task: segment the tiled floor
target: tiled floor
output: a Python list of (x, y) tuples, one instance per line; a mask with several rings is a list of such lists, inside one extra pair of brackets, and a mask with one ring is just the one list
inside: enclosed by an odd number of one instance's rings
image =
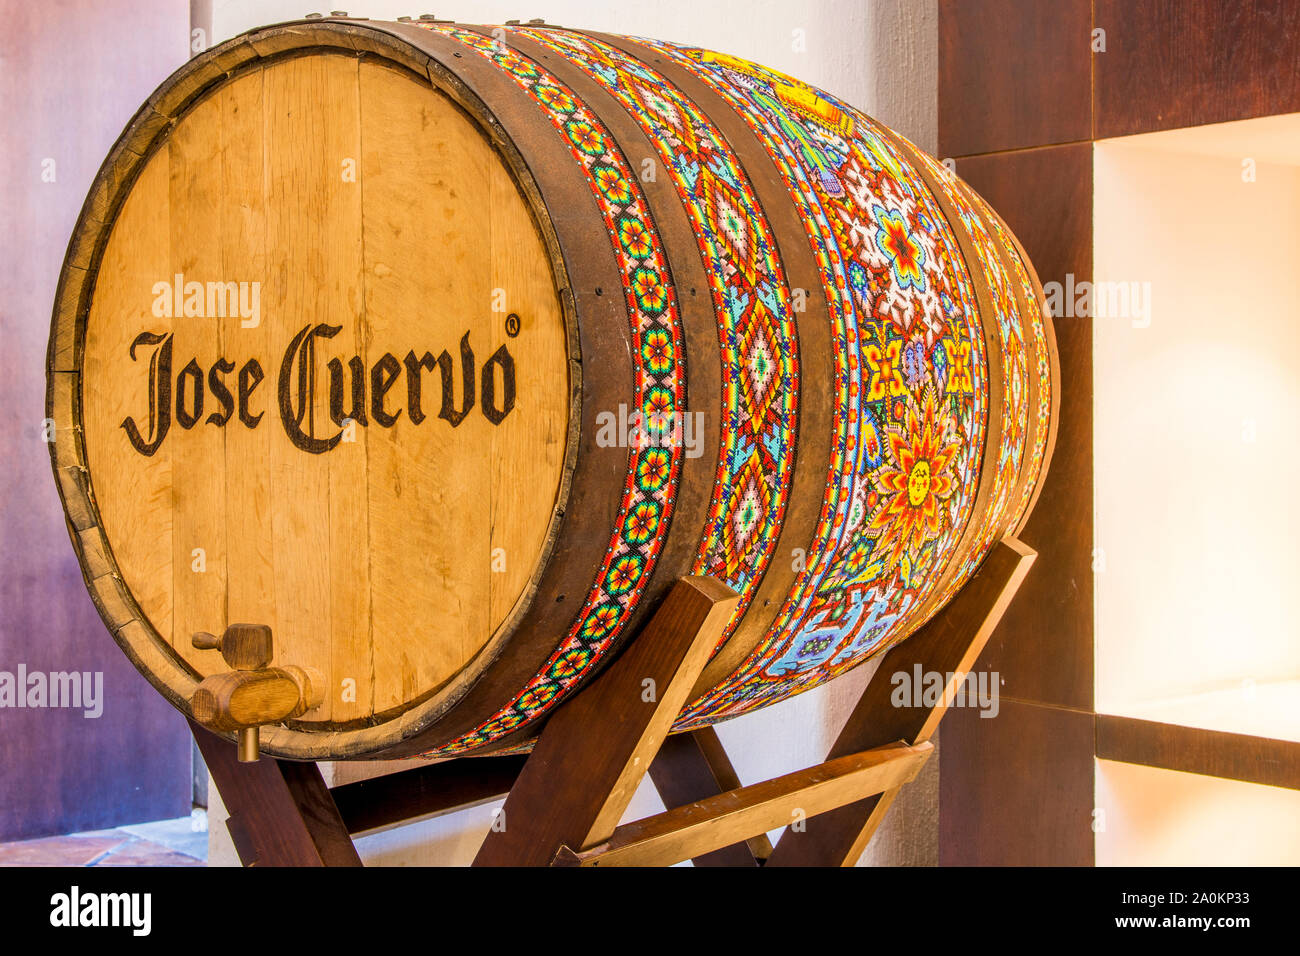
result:
[[(207, 829), (195, 829), (195, 820), (187, 818), (121, 827), (114, 829), (0, 844), (0, 866), (143, 866), (166, 867), (205, 866), (207, 851)], [(200, 818), (198, 823), (204, 827), (207, 820)]]

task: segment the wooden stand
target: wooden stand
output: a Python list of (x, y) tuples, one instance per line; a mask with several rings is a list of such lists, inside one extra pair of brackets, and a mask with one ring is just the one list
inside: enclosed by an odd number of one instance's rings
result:
[[(329, 789), (315, 764), (266, 759), (241, 764), (231, 743), (192, 723), (196, 739), (230, 814), (228, 828), (244, 865), (360, 866), (352, 834), (507, 797), (473, 865), (667, 865), (691, 858), (696, 865), (854, 865), (901, 787), (913, 779), (933, 749), (928, 740), (1022, 581), (1036, 553), (1010, 537), (994, 547), (975, 576), (930, 622), (888, 652), (823, 763), (750, 786), (741, 786), (713, 728), (667, 736), (738, 598), (711, 578), (681, 578), (641, 634), (605, 672), (553, 712), (529, 755), (457, 759)], [(948, 677), (943, 699), (930, 706), (895, 706), (890, 675), (918, 668)], [(669, 811), (631, 823), (618, 824), (647, 769)], [(793, 823), (773, 848), (764, 833)]]

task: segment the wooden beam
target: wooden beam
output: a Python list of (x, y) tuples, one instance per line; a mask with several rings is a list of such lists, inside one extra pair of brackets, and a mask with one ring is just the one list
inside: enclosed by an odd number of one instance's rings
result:
[[(957, 731), (944, 734), (956, 747), (984, 746), (1010, 757), (1011, 766), (977, 759), (940, 759), (940, 864), (1093, 866), (1095, 837), (1090, 828), (1076, 826), (1078, 808), (1095, 806), (1093, 742), (1064, 712), (1094, 711), (1094, 409), (1093, 318), (1077, 316), (1054, 321), (1060, 373), (1052, 387), (1059, 391), (1058, 430), (1050, 465), (1033, 508), (1018, 537), (1039, 553), (1034, 568), (981, 656), (981, 666), (1004, 677), (1003, 695), (1026, 704), (1019, 715), (1002, 720), (960, 720)], [(1093, 146), (1085, 142), (958, 159), (955, 172), (992, 205), (1019, 239), (1044, 283), (1093, 278)], [(989, 47), (975, 35), (964, 39), (957, 32), (956, 55), (989, 62)], [(1029, 748), (1064, 720), (1071, 728), (1044, 760)], [(1013, 46), (1027, 42), (1022, 22), (1010, 20), (1004, 39)], [(1019, 741), (1007, 725), (1018, 719), (1034, 729)], [(953, 87), (952, 112), (971, 109), (972, 104)], [(1035, 761), (1038, 771), (1029, 780), (1018, 776), (1013, 767)], [(944, 839), (944, 832), (966, 833), (965, 840)], [(939, 17), (940, 31), (958, 29)], [(1112, 53), (1095, 56), (1099, 70)]]
[(315, 762), (280, 761), (266, 756), (254, 763), (239, 763), (234, 745), (190, 720), (191, 730), (229, 814), (227, 826), (241, 861), (245, 866), (361, 866), (361, 860)]
[(928, 742), (915, 745), (897, 743), (842, 757), (806, 769), (732, 791), (617, 828), (608, 841), (579, 852), (564, 847), (556, 859), (557, 865), (604, 866), (614, 865), (663, 866), (708, 853), (755, 835), (790, 823), (798, 815), (808, 822), (817, 815), (860, 799), (866, 794), (892, 791), (913, 779), (934, 748)]
[(345, 826), (353, 834), (447, 813), (493, 801), (506, 795), (521, 771), (527, 755), (498, 756), (458, 758), (334, 787), (331, 792)]
[(735, 607), (738, 596), (719, 581), (704, 577), (681, 577), (643, 631), (599, 677), (554, 712), (545, 725), (504, 806), (500, 824), (489, 833), (473, 865), (550, 865), (561, 845), (583, 848), (609, 839), (678, 713)]
[[(877, 747), (899, 739), (917, 744), (929, 740), (949, 704), (950, 695), (966, 677), (1031, 566), (1036, 553), (1015, 538), (1005, 538), (993, 547), (977, 572), (950, 602), (917, 632), (888, 652), (830, 751), (831, 759)], [(767, 862), (767, 866), (855, 865), (893, 800), (896, 792), (887, 790), (809, 820), (804, 831), (786, 830)], [(895, 706), (891, 675), (901, 672), (911, 674), (918, 665), (922, 671), (949, 674), (942, 699), (933, 706)]]
[[(693, 732), (671, 735), (665, 739), (649, 770), (649, 775), (666, 807), (670, 809), (681, 807), (741, 788), (741, 784), (714, 728), (710, 726)], [(692, 859), (695, 866), (731, 866), (752, 867), (771, 854), (772, 847), (765, 832), (748, 839)]]
[[(1095, 0), (1093, 26), (1105, 28), (1111, 43), (1105, 55), (1093, 56), (1094, 139), (1226, 122), (1300, 111), (1300, 79), (1294, 66), (1300, 56), (1300, 8), (1291, 0), (1202, 0), (1196, 3), (1180, 3), (1169, 0)], [(1007, 42), (1025, 44), (1030, 35), (1013, 32)], [(1047, 39), (1035, 33), (1031, 42), (1035, 47)]]
[(1096, 719), (1096, 754), (1097, 758), (1291, 789), (1300, 789), (1300, 742), (1175, 725), (1120, 716), (1097, 714)]

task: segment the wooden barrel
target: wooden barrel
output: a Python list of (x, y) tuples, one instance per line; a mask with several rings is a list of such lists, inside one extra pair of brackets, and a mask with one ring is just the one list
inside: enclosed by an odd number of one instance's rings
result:
[(1005, 225), (965, 184), (907, 141), (831, 95), (746, 61), (685, 46), (529, 24), (500, 27), (314, 19), (250, 32), (194, 58), (148, 99), (103, 163), (71, 240), (55, 304), (47, 370), (54, 470), (87, 585), (108, 628), (136, 666), (186, 714), (200, 682), (232, 667), (206, 637), (237, 623), (270, 627), (274, 666), (310, 679), (317, 698), (261, 732), (267, 752), (310, 759), (484, 752), (525, 745), (540, 718), (610, 660), (679, 575), (714, 575), (741, 595), (738, 608), (676, 727), (690, 729), (782, 699), (838, 675), (913, 632), (968, 580), (993, 542), (1024, 523), (1051, 453), (1056, 409), (1054, 340), (1033, 269)]

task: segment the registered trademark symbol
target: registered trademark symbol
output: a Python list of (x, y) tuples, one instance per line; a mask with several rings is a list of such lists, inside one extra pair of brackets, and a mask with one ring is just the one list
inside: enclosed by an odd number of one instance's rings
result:
[(506, 332), (509, 337), (517, 337), (520, 331), (520, 319), (518, 315), (514, 313), (510, 313), (506, 318), (505, 327)]

